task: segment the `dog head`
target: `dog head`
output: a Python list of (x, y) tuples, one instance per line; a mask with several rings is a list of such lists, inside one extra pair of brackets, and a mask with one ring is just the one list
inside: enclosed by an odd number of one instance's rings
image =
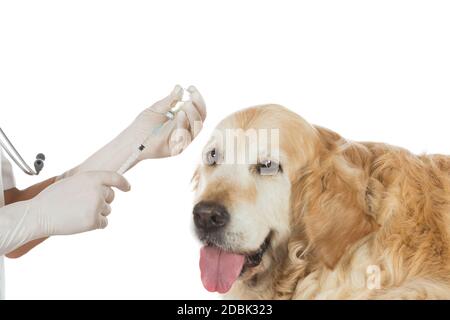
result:
[(203, 284), (207, 290), (222, 293), (228, 292), (237, 279), (248, 279), (271, 268), (278, 252), (287, 251), (287, 239), (300, 236), (316, 248), (316, 254), (329, 268), (334, 266), (348, 245), (370, 232), (372, 224), (365, 217), (365, 190), (360, 194), (359, 190), (363, 185), (364, 174), (351, 167), (344, 158), (332, 158), (338, 136), (311, 125), (294, 113), (278, 105), (267, 105), (247, 109), (236, 113), (221, 122), (203, 152), (203, 162), (194, 175), (196, 194), (193, 215), (196, 233), (205, 246), (201, 250), (200, 264)]

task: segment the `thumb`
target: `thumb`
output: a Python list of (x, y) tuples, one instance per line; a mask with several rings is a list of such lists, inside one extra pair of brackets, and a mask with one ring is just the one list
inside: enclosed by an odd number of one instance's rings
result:
[(155, 103), (151, 108), (151, 110), (152, 110), (159, 113), (165, 113), (169, 111), (174, 107), (177, 102), (181, 101), (181, 100), (183, 96), (183, 89), (181, 86), (177, 85), (175, 87), (169, 95), (161, 100)]
[(99, 171), (94, 173), (96, 174), (99, 183), (105, 186), (109, 187), (113, 187), (117, 188), (122, 191), (127, 192), (131, 189), (131, 187), (128, 181), (121, 175), (115, 172), (109, 171)]

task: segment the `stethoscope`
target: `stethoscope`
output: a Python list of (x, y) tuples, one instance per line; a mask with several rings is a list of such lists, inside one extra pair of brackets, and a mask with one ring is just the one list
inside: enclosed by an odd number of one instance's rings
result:
[[(2, 129), (0, 127), (0, 144), (2, 148), (6, 151), (9, 156), (15, 163), (25, 174), (33, 176), (38, 175), (42, 170), (44, 166), (45, 157), (46, 156), (42, 153), (37, 154), (36, 159), (34, 163), (34, 170), (28, 165), (14, 146), (9, 139)], [(127, 160), (121, 167), (118, 171), (121, 175), (122, 174), (131, 167), (131, 166), (138, 158), (141, 152), (147, 147), (150, 136), (143, 142), (138, 146), (136, 150)], [(160, 114), (165, 115), (168, 121), (173, 121), (178, 111), (180, 111), (182, 104), (190, 99), (190, 93), (185, 89), (183, 89), (183, 98), (169, 111), (165, 113), (161, 113), (156, 111), (150, 110), (151, 111)]]
[(41, 172), (44, 166), (45, 155), (41, 153), (37, 154), (36, 159), (34, 163), (34, 170), (28, 165), (14, 146), (9, 139), (2, 129), (0, 127), (0, 144), (1, 146), (15, 163), (24, 173), (32, 176), (37, 175)]
[[(42, 153), (37, 154), (36, 159), (34, 163), (34, 170), (28, 165), (7, 136), (0, 127), (0, 144), (1, 146), (15, 163), (25, 174), (33, 176), (39, 175), (43, 168), (44, 167), (45, 155)], [(122, 174), (136, 161), (140, 154), (145, 148), (147, 144), (146, 139), (138, 148), (122, 166), (118, 171), (118, 172)], [(168, 120), (173, 120), (176, 114), (179, 110), (175, 108), (164, 114)], [(157, 112), (155, 113), (161, 114)]]

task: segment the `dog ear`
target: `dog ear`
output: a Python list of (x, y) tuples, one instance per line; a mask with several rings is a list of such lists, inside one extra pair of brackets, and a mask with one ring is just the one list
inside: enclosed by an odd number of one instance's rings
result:
[(297, 210), (301, 209), (301, 214), (297, 215), (301, 221), (308, 240), (321, 261), (332, 270), (348, 248), (353, 244), (377, 229), (378, 225), (370, 214), (369, 206), (367, 202), (367, 194), (369, 179), (363, 169), (363, 162), (366, 157), (365, 150), (358, 150), (357, 146), (352, 145), (347, 147), (345, 151), (337, 152), (335, 148), (324, 161), (316, 164), (315, 168), (310, 168), (307, 174), (297, 181), (300, 185), (293, 185), (297, 188), (301, 188), (301, 193), (296, 195)]

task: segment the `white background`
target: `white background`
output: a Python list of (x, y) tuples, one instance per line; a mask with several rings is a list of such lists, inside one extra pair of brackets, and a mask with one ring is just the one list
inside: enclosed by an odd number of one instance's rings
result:
[(109, 226), (106, 230), (68, 237), (55, 237), (19, 260), (7, 261), (7, 298), (218, 298), (203, 289), (198, 270), (198, 244), (191, 230), (192, 197), (190, 179), (204, 143), (219, 120), (233, 111), (252, 105), (270, 102), (280, 103), (296, 111), (310, 121), (330, 128), (351, 139), (383, 141), (406, 147), (414, 151), (450, 153), (449, 127), (450, 85), (450, 3), (446, 1), (241, 1), (230, 0), (224, 1), (124, 1), (23, 1), (0, 1), (0, 124), (28, 159), (33, 160), (36, 152), (45, 152), (48, 160), (42, 177), (32, 179), (15, 170), (19, 186), (23, 187), (73, 167), (120, 132), (142, 109), (168, 93), (176, 82), (184, 85), (195, 84), (203, 93), (208, 105), (209, 116), (202, 134), (183, 155), (172, 159), (145, 162), (126, 175), (132, 185), (132, 193), (118, 196), (114, 204)]

